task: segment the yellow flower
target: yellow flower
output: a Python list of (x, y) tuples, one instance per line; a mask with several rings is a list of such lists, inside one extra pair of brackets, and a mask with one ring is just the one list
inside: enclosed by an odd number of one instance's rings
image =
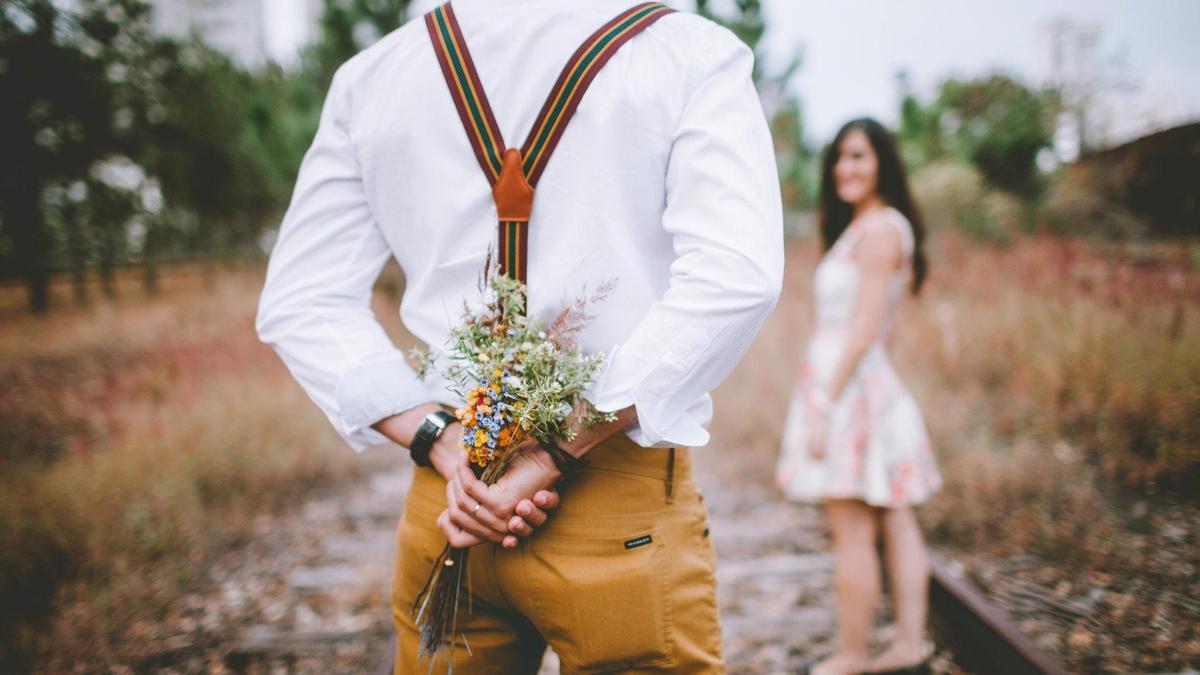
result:
[(485, 445), (488, 439), (488, 434), (484, 431), (477, 428), (474, 441), (477, 448), (478, 447)]

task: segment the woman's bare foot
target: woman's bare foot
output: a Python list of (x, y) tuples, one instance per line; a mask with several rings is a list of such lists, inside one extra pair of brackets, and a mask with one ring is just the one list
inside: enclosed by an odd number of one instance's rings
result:
[(814, 665), (810, 671), (812, 675), (858, 675), (866, 670), (870, 660), (866, 655), (856, 655), (840, 653), (836, 653)]
[(929, 656), (929, 650), (925, 644), (921, 643), (914, 644), (908, 643), (893, 643), (883, 652), (870, 661), (869, 665), (865, 669), (866, 673), (897, 670), (914, 667), (922, 663)]

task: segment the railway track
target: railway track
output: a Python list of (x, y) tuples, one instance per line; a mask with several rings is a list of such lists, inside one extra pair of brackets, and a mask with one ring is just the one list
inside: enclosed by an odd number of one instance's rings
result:
[(988, 601), (968, 582), (951, 573), (946, 563), (935, 555), (931, 561), (930, 598), (931, 626), (941, 643), (949, 647), (958, 665), (982, 675), (1065, 675), (1066, 669), (1054, 659), (1039, 649), (1023, 634), (1014, 627), (1003, 612)]

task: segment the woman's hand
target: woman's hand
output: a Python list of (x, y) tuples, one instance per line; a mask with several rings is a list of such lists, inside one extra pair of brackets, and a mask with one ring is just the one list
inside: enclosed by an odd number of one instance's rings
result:
[(828, 429), (828, 414), (813, 409), (809, 411), (807, 429), (807, 446), (809, 454), (815, 459), (823, 459), (825, 455), (826, 440)]
[(828, 396), (819, 391), (812, 391), (805, 401), (806, 415), (806, 443), (809, 454), (815, 459), (823, 459), (825, 455), (828, 430), (829, 415), (832, 407), (832, 403)]

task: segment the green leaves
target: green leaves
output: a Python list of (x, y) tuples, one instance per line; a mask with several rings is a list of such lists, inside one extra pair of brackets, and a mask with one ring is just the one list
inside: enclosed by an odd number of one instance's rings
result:
[[(483, 276), (479, 300), (464, 301), (460, 323), (451, 330), (448, 354), (450, 361), (442, 374), (455, 385), (454, 392), (466, 399), (468, 392), (485, 383), (498, 382), (507, 388), (513, 400), (521, 403), (515, 422), (530, 436), (543, 439), (572, 439), (578, 430), (615, 419), (613, 413), (600, 413), (583, 397), (605, 359), (604, 353), (586, 354), (573, 342), (573, 335), (589, 317), (586, 312), (589, 304), (603, 299), (613, 284), (607, 283), (591, 296), (585, 295), (564, 309), (550, 328), (525, 315), (526, 288), (521, 281), (500, 274), (490, 260)], [(414, 349), (411, 355), (418, 364), (418, 376), (425, 379), (437, 356), (429, 351)]]

